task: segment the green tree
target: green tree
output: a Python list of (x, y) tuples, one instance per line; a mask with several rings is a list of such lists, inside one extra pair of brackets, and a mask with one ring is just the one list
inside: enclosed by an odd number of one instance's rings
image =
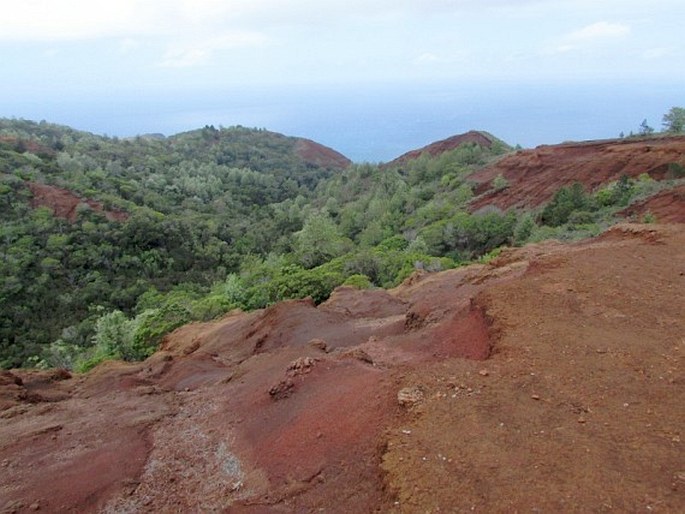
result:
[(654, 128), (648, 125), (647, 119), (645, 119), (641, 122), (640, 127), (639, 134), (644, 136), (646, 135), (650, 135), (654, 133)]
[(579, 210), (586, 210), (589, 203), (589, 198), (584, 192), (582, 184), (577, 182), (569, 187), (562, 187), (555, 195), (552, 200), (543, 210), (541, 214), (541, 220), (543, 224), (550, 226), (560, 226), (567, 222), (572, 212)]
[(305, 222), (301, 231), (296, 234), (295, 252), (301, 264), (306, 268), (312, 268), (322, 264), (333, 258), (343, 254), (346, 246), (338, 228), (328, 214), (320, 213), (309, 216)]
[(669, 133), (674, 133), (676, 134), (685, 132), (685, 108), (679, 107), (672, 107), (667, 114), (663, 115), (663, 122), (664, 130)]

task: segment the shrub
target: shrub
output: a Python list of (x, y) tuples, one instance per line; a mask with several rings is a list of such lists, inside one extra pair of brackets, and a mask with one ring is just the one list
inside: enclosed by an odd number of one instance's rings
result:
[(648, 224), (656, 223), (656, 218), (653, 213), (649, 211), (644, 214), (642, 222)]
[(507, 179), (501, 174), (499, 174), (493, 179), (492, 183), (492, 187), (497, 191), (505, 189), (509, 187), (509, 183)]
[(592, 213), (588, 211), (580, 210), (582, 211), (575, 211), (570, 214), (567, 222), (571, 225), (582, 225), (592, 223), (594, 222), (594, 217)]
[(554, 227), (565, 224), (568, 220), (572, 212), (579, 210), (586, 210), (590, 203), (589, 197), (585, 194), (582, 184), (577, 182), (569, 187), (562, 187), (555, 195), (552, 200), (543, 210), (541, 214), (541, 220), (543, 224)]
[(350, 276), (344, 281), (342, 285), (346, 286), (350, 286), (354, 287), (358, 289), (369, 289), (372, 285), (368, 277), (362, 274), (355, 274)]

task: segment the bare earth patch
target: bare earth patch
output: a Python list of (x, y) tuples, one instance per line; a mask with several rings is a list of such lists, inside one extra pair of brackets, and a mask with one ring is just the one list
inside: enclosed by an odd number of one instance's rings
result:
[[(685, 510), (685, 461), (683, 457), (685, 386), (685, 225), (621, 225), (596, 239), (568, 245), (547, 243), (506, 251), (492, 263), (443, 272), (418, 274), (392, 291), (338, 289), (328, 302), (290, 301), (250, 314), (235, 312), (216, 322), (182, 327), (167, 338), (160, 352), (141, 364), (102, 364), (86, 376), (53, 378), (17, 369), (0, 380), (0, 510), (25, 513), (36, 506), (46, 512), (570, 512), (681, 512)], [(287, 393), (275, 398), (270, 389), (287, 380)]]

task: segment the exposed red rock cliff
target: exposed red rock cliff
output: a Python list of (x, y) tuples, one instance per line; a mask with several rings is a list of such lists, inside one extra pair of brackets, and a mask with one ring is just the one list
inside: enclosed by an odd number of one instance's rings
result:
[[(471, 175), (469, 179), (477, 184), (475, 191), (478, 196), (470, 205), (474, 211), (486, 206), (495, 206), (502, 209), (536, 207), (550, 200), (561, 187), (580, 182), (589, 191), (609, 182), (617, 180), (623, 175), (635, 177), (645, 173), (658, 180), (670, 177), (669, 165), (676, 163), (685, 167), (685, 135), (644, 139), (610, 140), (543, 146), (530, 150), (522, 150), (504, 157), (494, 164)], [(500, 174), (508, 181), (508, 187), (500, 190), (493, 189), (491, 181)]]

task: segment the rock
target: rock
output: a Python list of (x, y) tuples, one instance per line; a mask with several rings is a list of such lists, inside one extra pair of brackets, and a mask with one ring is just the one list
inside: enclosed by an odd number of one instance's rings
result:
[(342, 354), (342, 357), (349, 358), (353, 358), (361, 361), (371, 365), (375, 365), (373, 359), (367, 352), (360, 348), (354, 348)]
[(484, 377), (489, 376), (489, 371), (485, 369), (479, 371), (479, 375), (484, 376)]
[(327, 342), (321, 339), (320, 339), (315, 338), (310, 340), (308, 344), (313, 347), (319, 349), (324, 352), (328, 352), (329, 350)]
[(405, 317), (404, 327), (406, 331), (412, 331), (420, 329), (424, 327), (426, 323), (427, 312), (409, 311)]
[(279, 400), (284, 399), (288, 397), (292, 394), (294, 387), (294, 383), (291, 377), (286, 377), (277, 384), (271, 387), (268, 392), (273, 400)]
[(420, 387), (416, 386), (411, 387), (407, 387), (400, 390), (397, 395), (397, 399), (399, 404), (404, 407), (410, 407), (422, 402), (424, 398), (424, 394)]
[(295, 376), (308, 373), (312, 370), (313, 366), (315, 365), (316, 359), (309, 357), (301, 357), (290, 363), (287, 369), (287, 373), (290, 375)]
[(536, 400), (540, 400), (540, 396), (536, 394), (532, 394), (534, 395), (531, 395), (531, 399)]
[(49, 372), (48, 378), (53, 381), (61, 381), (70, 379), (72, 376), (68, 370), (64, 368), (59, 368)]

